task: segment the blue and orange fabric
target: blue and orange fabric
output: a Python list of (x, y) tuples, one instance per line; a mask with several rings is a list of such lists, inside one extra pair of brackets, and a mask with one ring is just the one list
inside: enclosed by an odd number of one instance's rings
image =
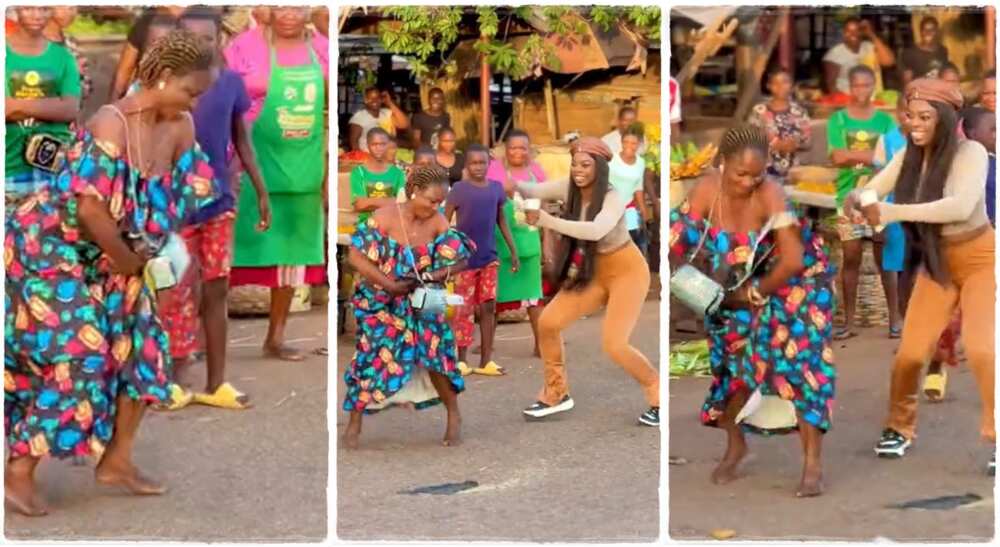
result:
[(55, 184), (23, 200), (18, 207), (6, 210), (5, 261), (5, 430), (10, 454), (65, 457), (100, 454), (113, 435), (116, 396), (125, 392), (132, 399), (152, 403), (167, 401), (172, 372), (167, 336), (156, 314), (156, 296), (141, 277), (116, 273), (108, 256), (94, 243), (85, 239), (77, 213), (81, 196), (94, 196), (106, 203), (109, 212), (134, 250), (144, 244), (153, 254), (164, 245), (170, 233), (178, 231), (200, 209), (218, 197), (218, 188), (205, 155), (195, 146), (183, 153), (170, 173), (143, 179), (115, 146), (95, 140), (89, 132), (80, 131), (67, 154), (67, 167), (57, 178)]
[[(375, 412), (369, 404), (382, 404), (402, 389), (414, 376), (418, 366), (446, 376), (456, 392), (464, 391), (464, 381), (457, 367), (457, 353), (454, 332), (444, 315), (430, 316), (415, 312), (407, 296), (395, 296), (363, 279), (355, 292), (353, 303), (358, 327), (356, 352), (344, 377), (347, 389), (343, 410), (350, 412), (356, 411)], [(373, 262), (388, 276), (400, 278), (413, 274), (413, 263), (421, 274), (452, 266), (469, 259), (476, 246), (467, 236), (453, 229), (442, 234), (428, 245), (409, 247), (401, 244), (382, 232), (373, 216), (359, 224), (352, 237), (352, 246)], [(439, 399), (433, 398), (416, 404), (416, 408), (425, 408), (440, 403)]]
[[(800, 226), (804, 248), (804, 270), (768, 298), (767, 304), (757, 309), (723, 310), (706, 319), (713, 379), (700, 417), (704, 425), (717, 426), (731, 396), (742, 389), (753, 391), (760, 387), (764, 395), (776, 395), (793, 402), (799, 418), (823, 431), (830, 430), (834, 403), (836, 372), (831, 344), (833, 304), (832, 282), (833, 272), (821, 237), (808, 226)], [(708, 257), (708, 273), (717, 279), (725, 278), (724, 286), (733, 286), (752, 254), (752, 243), (759, 237), (756, 232), (728, 233), (693, 212), (686, 201), (670, 213), (670, 256), (686, 257), (698, 244), (707, 227), (707, 238), (700, 255)], [(764, 277), (778, 256), (774, 251), (768, 261), (753, 274)], [(773, 238), (765, 235), (756, 257), (774, 245)], [(785, 430), (762, 431), (747, 425), (743, 429), (760, 434), (789, 432)]]

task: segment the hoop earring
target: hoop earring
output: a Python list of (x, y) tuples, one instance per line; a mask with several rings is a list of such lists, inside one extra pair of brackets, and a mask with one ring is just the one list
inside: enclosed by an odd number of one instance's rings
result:
[(162, 79), (158, 84), (157, 89), (162, 91), (165, 87), (166, 84), (165, 83)]

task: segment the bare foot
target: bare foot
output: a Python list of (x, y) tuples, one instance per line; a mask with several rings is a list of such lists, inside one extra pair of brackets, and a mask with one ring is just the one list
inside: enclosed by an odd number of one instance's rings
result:
[(359, 446), (359, 439), (361, 431), (361, 422), (359, 419), (356, 424), (352, 422), (347, 425), (342, 436), (342, 441), (346, 449), (351, 450), (356, 450)]
[(456, 412), (448, 414), (446, 430), (442, 444), (447, 447), (458, 446), (461, 442), (460, 436), (461, 428), (461, 416)]
[(796, 497), (802, 498), (809, 497), (814, 497), (822, 495), (823, 491), (822, 473), (820, 468), (813, 469), (807, 468), (804, 469), (800, 484), (796, 492)]
[(272, 358), (284, 361), (295, 362), (300, 362), (306, 358), (300, 351), (282, 344), (264, 343), (263, 352), (265, 357)]
[(538, 346), (535, 346), (532, 356), (536, 358), (540, 358), (541, 356), (540, 350)]
[(351, 450), (355, 450), (359, 448), (359, 435), (356, 433), (348, 433), (344, 432), (346, 433), (342, 436), (342, 441), (346, 449)]
[(5, 502), (13, 511), (25, 516), (32, 517), (46, 516), (48, 512), (35, 488), (33, 478), (18, 475), (5, 471), (4, 485), (5, 489)]
[(161, 495), (167, 493), (167, 487), (143, 475), (140, 470), (131, 464), (118, 464), (103, 458), (95, 470), (95, 479), (97, 483), (107, 486), (114, 486), (119, 487), (134, 495)]
[(723, 459), (713, 471), (711, 475), (711, 479), (712, 483), (719, 485), (727, 484), (739, 478), (739, 474), (737, 472), (739, 465), (747, 453), (747, 448), (744, 444), (743, 446), (728, 450)]

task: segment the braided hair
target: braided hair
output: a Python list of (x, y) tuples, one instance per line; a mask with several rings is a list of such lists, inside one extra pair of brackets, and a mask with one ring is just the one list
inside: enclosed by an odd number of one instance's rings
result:
[(143, 55), (137, 70), (137, 77), (141, 85), (149, 87), (168, 70), (175, 76), (182, 76), (193, 71), (209, 69), (213, 60), (213, 52), (206, 51), (201, 48), (197, 37), (191, 32), (184, 30), (174, 30), (165, 36), (157, 40)]
[(751, 125), (744, 125), (739, 127), (731, 128), (725, 132), (721, 140), (719, 147), (719, 153), (721, 157), (726, 158), (734, 157), (745, 150), (752, 150), (758, 152), (765, 158), (768, 156), (769, 148), (768, 138), (766, 133), (762, 128)]
[(406, 183), (405, 191), (407, 196), (411, 196), (419, 191), (423, 191), (435, 185), (447, 186), (449, 182), (448, 173), (443, 169), (437, 166), (425, 166), (417, 165), (412, 168)]

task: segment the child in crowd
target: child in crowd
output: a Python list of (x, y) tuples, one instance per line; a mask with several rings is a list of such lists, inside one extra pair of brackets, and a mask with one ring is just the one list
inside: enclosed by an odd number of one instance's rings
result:
[(964, 110), (961, 114), (963, 129), (967, 137), (980, 143), (985, 147), (989, 155), (989, 159), (986, 184), (986, 204), (987, 214), (991, 223), (995, 226), (995, 208), (996, 190), (995, 186), (996, 164), (995, 150), (996, 146), (996, 117), (994, 112), (986, 108), (975, 107)]
[[(495, 229), (499, 229), (511, 255), (512, 272), (517, 272), (520, 266), (511, 231), (503, 211), (507, 198), (502, 183), (485, 178), (490, 156), (486, 147), (473, 143), (466, 152), (468, 179), (459, 182), (453, 186), (447, 198), (445, 216), (449, 221), (457, 215), (456, 228), (474, 241), (476, 248), (465, 270), (456, 277), (456, 291), (466, 301), (457, 312), (453, 324), (458, 351), (459, 369), (464, 376), (473, 373), (491, 376), (503, 375), (505, 371), (492, 360), (493, 346), (496, 327), (496, 304), (499, 262), (496, 246)], [(473, 341), (474, 314), (477, 307), (479, 312), (481, 340), (480, 367), (472, 370), (467, 363), (467, 352)]]
[(401, 169), (389, 161), (387, 154), (390, 144), (391, 138), (386, 131), (380, 128), (372, 128), (366, 135), (368, 156), (364, 163), (355, 167), (350, 174), (351, 198), (352, 209), (358, 214), (358, 222), (364, 222), (376, 209), (393, 204), (405, 185), (406, 176)]
[[(177, 382), (172, 388), (170, 409), (182, 408), (192, 401), (221, 408), (248, 409), (249, 399), (225, 379), (228, 320), (227, 302), (233, 251), (236, 200), (231, 183), (228, 151), (232, 143), (241, 164), (249, 176), (256, 193), (260, 221), (256, 229), (264, 231), (270, 227), (271, 217), (269, 198), (260, 173), (243, 116), (250, 107), (250, 100), (241, 76), (223, 66), (220, 48), (222, 27), (219, 12), (210, 8), (191, 7), (181, 15), (179, 26), (196, 36), (204, 50), (216, 52), (213, 67), (214, 84), (199, 98), (192, 115), (198, 144), (208, 156), (215, 175), (222, 188), (222, 198), (198, 213), (195, 224), (182, 232), (190, 253), (200, 267), (189, 271), (189, 275), (178, 286), (164, 294), (161, 300), (160, 315), (170, 335), (171, 353), (175, 360), (176, 378), (181, 379), (186, 366), (190, 366), (197, 349), (198, 315), (205, 332), (207, 369), (206, 386), (204, 393), (189, 394)], [(201, 303), (196, 302), (194, 286), (197, 281), (201, 284)]]
[[(891, 131), (897, 125), (890, 115), (877, 109), (872, 103), (876, 79), (873, 69), (860, 64), (849, 71), (850, 102), (847, 107), (834, 113), (827, 125), (828, 148), (833, 165), (838, 168), (836, 201), (839, 209), (848, 194), (874, 173), (872, 167), (875, 149), (879, 137)], [(845, 323), (834, 332), (834, 340), (846, 340), (857, 335), (854, 324), (864, 239), (872, 240), (876, 262), (889, 308), (890, 338), (900, 338), (901, 326), (895, 274), (882, 271), (882, 238), (865, 223), (855, 223), (844, 214), (838, 217), (838, 229), (843, 248), (843, 263), (841, 275), (842, 303), (845, 314)]]
[(982, 87), (980, 97), (980, 106), (990, 112), (995, 114), (996, 98), (996, 84), (995, 71), (992, 70), (987, 73), (982, 82)]

